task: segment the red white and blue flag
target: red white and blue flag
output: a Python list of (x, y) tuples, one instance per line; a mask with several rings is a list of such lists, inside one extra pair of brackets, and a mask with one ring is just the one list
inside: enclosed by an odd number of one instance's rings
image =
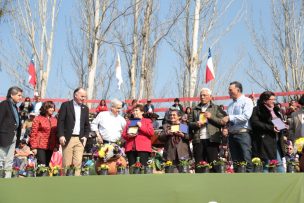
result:
[(37, 83), (36, 74), (34, 62), (34, 59), (33, 56), (28, 67), (28, 71), (29, 77), (28, 81), (30, 85), (32, 85), (34, 88), (35, 89)]
[(213, 65), (211, 54), (211, 49), (209, 48), (208, 58), (206, 66), (206, 83), (207, 83), (215, 78), (215, 75)]

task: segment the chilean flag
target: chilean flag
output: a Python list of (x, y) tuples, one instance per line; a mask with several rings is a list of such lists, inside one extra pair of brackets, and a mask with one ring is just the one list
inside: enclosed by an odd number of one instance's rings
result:
[(214, 70), (213, 65), (211, 54), (211, 49), (209, 48), (208, 58), (206, 66), (206, 83), (207, 83), (215, 78)]
[(31, 84), (35, 89), (37, 81), (36, 78), (36, 74), (34, 62), (34, 58), (32, 57), (31, 61), (28, 67), (29, 80), (29, 84)]

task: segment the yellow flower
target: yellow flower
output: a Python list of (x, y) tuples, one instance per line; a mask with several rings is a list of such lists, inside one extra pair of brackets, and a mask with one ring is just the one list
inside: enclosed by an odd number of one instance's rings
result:
[(104, 158), (105, 157), (105, 153), (102, 149), (98, 151), (98, 154), (100, 158)]

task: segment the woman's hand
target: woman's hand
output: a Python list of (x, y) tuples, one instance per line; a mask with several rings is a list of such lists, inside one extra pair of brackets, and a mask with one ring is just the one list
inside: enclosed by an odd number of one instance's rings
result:
[(137, 121), (137, 126), (140, 128), (142, 125), (143, 124), (139, 121), (138, 123)]

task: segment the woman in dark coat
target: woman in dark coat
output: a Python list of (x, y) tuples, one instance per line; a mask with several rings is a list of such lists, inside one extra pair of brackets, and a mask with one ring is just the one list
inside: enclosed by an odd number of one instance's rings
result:
[(261, 94), (256, 107), (254, 107), (251, 119), (250, 120), (253, 132), (253, 137), (252, 141), (253, 147), (253, 151), (255, 152), (254, 156), (257, 156), (267, 165), (270, 160), (278, 160), (279, 164), (278, 171), (280, 172), (284, 172), (284, 169), (282, 165), (282, 157), (284, 157), (284, 141), (283, 130), (280, 131), (273, 123), (272, 120), (277, 118), (282, 119), (278, 109), (275, 105), (276, 98), (274, 93), (270, 91), (266, 91)]
[[(167, 161), (172, 161), (175, 166), (178, 166), (180, 160), (189, 160), (191, 157), (189, 145), (189, 135), (186, 131), (187, 131), (187, 127), (186, 127), (175, 132), (172, 131), (172, 126), (175, 125), (180, 125), (181, 123), (181, 111), (177, 110), (172, 110), (170, 113), (170, 121), (168, 124), (164, 124), (163, 126), (163, 130), (160, 135), (158, 139), (163, 142), (165, 143), (164, 155), (164, 159)], [(182, 125), (186, 126), (185, 124)]]

